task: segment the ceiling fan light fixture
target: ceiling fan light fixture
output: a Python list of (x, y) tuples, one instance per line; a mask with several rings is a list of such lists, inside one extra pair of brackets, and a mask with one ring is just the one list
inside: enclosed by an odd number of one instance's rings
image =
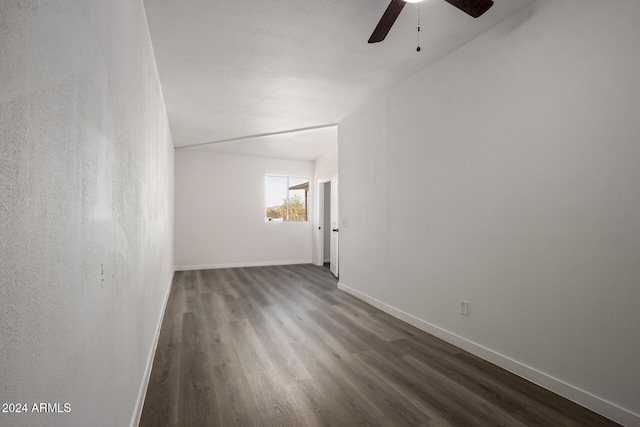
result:
[[(386, 36), (402, 10), (407, 3), (418, 3), (424, 0), (391, 0), (388, 6), (367, 43), (378, 43), (385, 39)], [(474, 18), (477, 18), (485, 13), (493, 4), (494, 0), (444, 0), (448, 3), (456, 7)]]

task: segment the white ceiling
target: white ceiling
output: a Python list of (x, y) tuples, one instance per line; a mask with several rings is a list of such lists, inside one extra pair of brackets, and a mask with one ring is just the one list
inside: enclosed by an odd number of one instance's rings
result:
[(417, 53), (417, 5), (407, 4), (384, 42), (368, 45), (368, 39), (390, 0), (324, 0), (302, 1), (259, 0), (144, 0), (148, 20), (175, 147), (180, 147), (225, 141), (228, 151), (240, 150), (269, 140), (276, 146), (278, 138), (264, 137), (241, 143), (243, 138), (285, 132), (285, 140), (291, 139), (291, 131), (335, 124), (359, 106), (405, 80), (502, 21), (533, 0), (495, 0), (494, 6), (482, 17), (474, 19), (442, 0), (427, 0), (420, 4), (421, 26), (421, 51)]

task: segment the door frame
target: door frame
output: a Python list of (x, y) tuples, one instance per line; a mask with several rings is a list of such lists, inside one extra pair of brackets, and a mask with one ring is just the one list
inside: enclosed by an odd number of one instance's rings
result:
[[(330, 178), (316, 180), (318, 200), (317, 206), (318, 212), (317, 218), (319, 219), (314, 230), (316, 238), (316, 254), (314, 262), (317, 266), (324, 266), (324, 251), (325, 247), (324, 242), (324, 222), (325, 218), (324, 214), (325, 208), (325, 185), (332, 182), (332, 180), (337, 180), (337, 175)], [(330, 223), (329, 227), (331, 227)], [(336, 205), (337, 207), (337, 200)]]
[(340, 224), (339, 209), (339, 203), (338, 199), (339, 191), (338, 176), (336, 175), (331, 180), (331, 199), (330, 214), (331, 222), (330, 226), (331, 230), (330, 239), (330, 269), (333, 275), (337, 278), (339, 277), (339, 228)]
[(324, 225), (325, 215), (324, 217), (325, 205), (325, 184), (330, 183), (332, 179), (317, 180), (318, 208), (318, 222), (316, 230), (315, 228), (316, 238), (316, 252), (315, 265), (324, 266), (324, 231), (325, 233)]

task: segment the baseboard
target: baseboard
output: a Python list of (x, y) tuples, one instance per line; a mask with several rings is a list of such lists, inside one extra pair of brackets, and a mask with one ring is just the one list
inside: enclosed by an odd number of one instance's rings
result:
[(148, 356), (146, 365), (135, 406), (131, 422), (130, 427), (137, 427), (139, 424), (146, 394), (149, 382), (153, 364), (165, 312), (172, 286), (175, 272), (172, 276), (166, 293), (164, 299), (151, 348)]
[(375, 307), (426, 332), (507, 370), (548, 390), (625, 426), (640, 426), (640, 415), (632, 412), (615, 404), (540, 371), (442, 328), (438, 326), (423, 320), (352, 288), (342, 283), (338, 283), (338, 288)]
[(311, 264), (312, 260), (292, 260), (288, 261), (275, 261), (253, 262), (230, 263), (216, 264), (188, 265), (176, 266), (176, 271), (204, 270), (209, 269), (234, 268), (269, 266), (285, 265), (304, 264)]

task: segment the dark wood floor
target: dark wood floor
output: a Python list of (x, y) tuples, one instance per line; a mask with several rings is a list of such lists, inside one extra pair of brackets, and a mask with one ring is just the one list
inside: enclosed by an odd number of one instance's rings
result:
[(176, 272), (165, 315), (142, 415), (140, 426), (325, 426), (607, 426), (616, 424), (398, 320), (338, 290), (335, 279), (325, 268), (307, 265)]

